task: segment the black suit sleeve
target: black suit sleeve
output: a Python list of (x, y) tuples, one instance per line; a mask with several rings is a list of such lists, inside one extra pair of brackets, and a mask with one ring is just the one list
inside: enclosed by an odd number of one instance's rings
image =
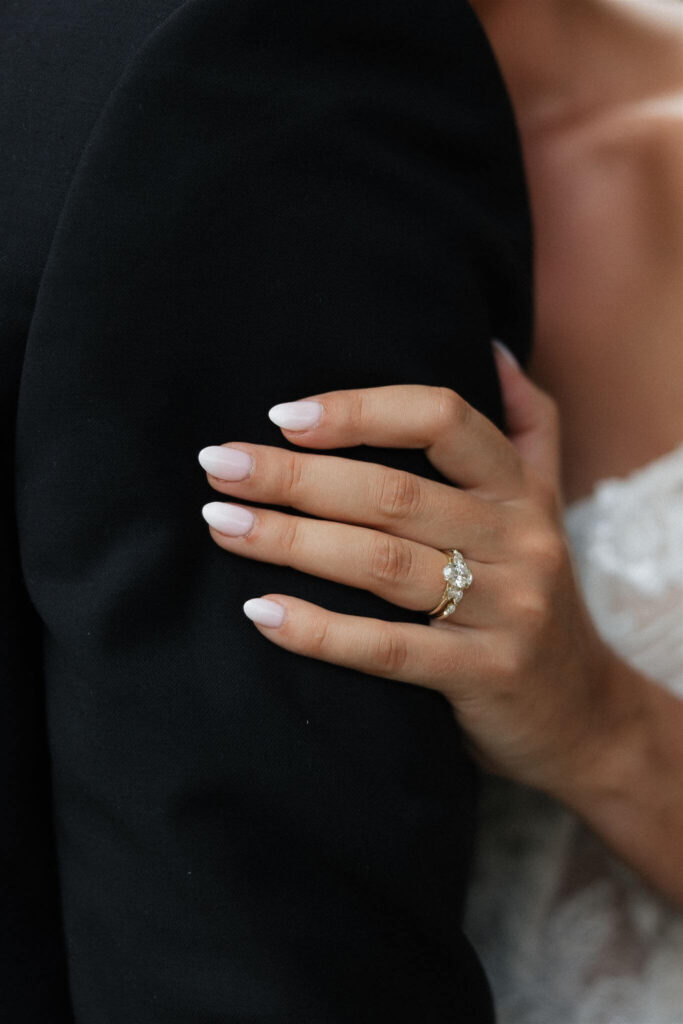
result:
[[(23, 574), (41, 624), (60, 878), (72, 999), (77, 1024), (236, 1024), (240, 1022), (490, 1022), (488, 985), (459, 927), (472, 837), (475, 779), (449, 706), (442, 695), (303, 658), (270, 645), (242, 615), (241, 602), (270, 590), (295, 594), (341, 611), (399, 619), (421, 619), (367, 593), (224, 553), (211, 542), (199, 510), (213, 496), (195, 459), (199, 447), (231, 440), (283, 444), (266, 414), (270, 405), (328, 389), (410, 382), (449, 385), (501, 422), (489, 338), (498, 334), (524, 358), (530, 333), (530, 237), (523, 175), (512, 113), (486, 38), (465, 0), (426, 3), (188, 0), (149, 37), (110, 95), (72, 181), (43, 275), (25, 355), (18, 413), (17, 470), (18, 516)], [(360, 449), (344, 453), (437, 476), (420, 452)]]

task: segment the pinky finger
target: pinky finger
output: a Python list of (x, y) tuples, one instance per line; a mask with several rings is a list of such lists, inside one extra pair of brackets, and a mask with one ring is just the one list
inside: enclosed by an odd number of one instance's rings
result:
[(268, 595), (245, 602), (244, 611), (263, 635), (279, 646), (308, 657), (341, 665), (369, 674), (438, 690), (452, 699), (456, 679), (459, 687), (473, 677), (469, 670), (474, 662), (472, 630), (436, 629), (421, 624), (386, 621), (332, 612), (310, 602), (284, 595)]

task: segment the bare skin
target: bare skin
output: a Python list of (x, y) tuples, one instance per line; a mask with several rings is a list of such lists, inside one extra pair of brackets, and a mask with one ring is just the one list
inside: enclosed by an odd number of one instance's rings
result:
[(557, 400), (561, 415), (564, 495), (568, 502), (586, 495), (600, 478), (623, 475), (674, 448), (683, 438), (683, 306), (683, 10), (671, 3), (612, 0), (470, 0), (492, 43), (511, 96), (521, 136), (535, 225), (536, 257), (536, 331), (530, 375)]

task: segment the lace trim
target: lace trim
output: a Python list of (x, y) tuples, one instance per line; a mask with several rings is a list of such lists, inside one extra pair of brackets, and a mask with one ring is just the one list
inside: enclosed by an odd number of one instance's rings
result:
[[(683, 1024), (683, 915), (673, 911), (608, 851), (575, 817), (546, 797), (499, 779), (483, 780), (479, 838), (465, 927), (490, 976), (501, 1024)], [(598, 631), (620, 654), (647, 675), (683, 695), (683, 444), (626, 475), (600, 480), (591, 494), (566, 507), (564, 520), (578, 578)]]
[(683, 441), (669, 451), (622, 476), (607, 477), (597, 482), (591, 493), (566, 506), (565, 517), (571, 521), (576, 517), (581, 517), (583, 509), (590, 509), (596, 498), (604, 489), (626, 488), (630, 491), (635, 489), (654, 490), (666, 492), (673, 481), (679, 480), (683, 475)]

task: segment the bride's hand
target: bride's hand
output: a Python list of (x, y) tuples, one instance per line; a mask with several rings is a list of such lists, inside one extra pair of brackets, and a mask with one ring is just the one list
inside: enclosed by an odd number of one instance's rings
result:
[[(451, 617), (420, 623), (393, 622), (336, 613), (292, 596), (272, 593), (246, 603), (245, 610), (267, 640), (302, 655), (344, 665), (369, 674), (436, 689), (448, 699), (478, 761), (489, 770), (556, 794), (599, 756), (610, 719), (605, 674), (610, 655), (595, 630), (578, 591), (563, 530), (559, 470), (559, 429), (555, 402), (532, 383), (510, 357), (495, 350), (510, 437), (448, 388), (407, 385), (330, 392), (273, 408), (270, 414), (291, 443), (318, 449), (365, 445), (421, 449), (451, 485), (364, 461), (239, 442), (204, 449), (199, 458), (214, 489), (239, 500), (239, 505), (211, 501), (203, 511), (217, 545), (232, 553), (293, 568), (367, 590), (405, 608), (428, 612), (441, 600), (446, 547), (461, 550), (474, 578)], [(287, 506), (318, 517), (308, 518), (244, 504), (252, 501)]]

